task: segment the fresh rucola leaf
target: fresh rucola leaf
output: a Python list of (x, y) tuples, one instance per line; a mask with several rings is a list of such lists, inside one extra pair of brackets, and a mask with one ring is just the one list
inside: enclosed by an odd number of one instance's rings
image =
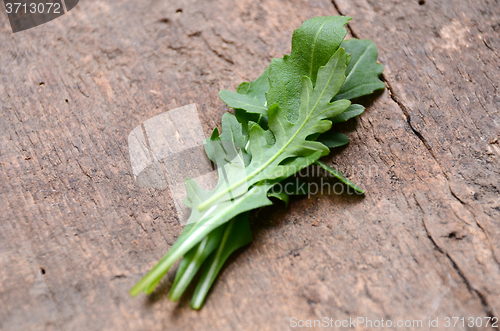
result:
[(192, 308), (199, 309), (223, 264), (234, 250), (247, 244), (252, 240), (248, 216), (249, 210), (272, 204), (268, 197), (276, 197), (288, 204), (290, 194), (308, 194), (308, 186), (292, 175), (307, 166), (316, 164), (359, 193), (365, 192), (337, 171), (318, 159), (328, 153), (330, 148), (345, 145), (350, 140), (341, 133), (327, 132), (333, 123), (343, 122), (362, 113), (364, 106), (351, 104), (349, 100), (385, 87), (378, 77), (384, 68), (377, 63), (377, 51), (375, 45), (367, 40), (351, 40), (342, 42), (346, 34), (345, 26), (351, 18), (331, 16), (310, 19), (294, 32), (291, 54), (274, 60), (258, 79), (250, 83), (244, 82), (239, 85), (236, 92), (221, 90), (219, 95), (226, 104), (235, 109), (235, 115), (225, 114), (222, 119), (222, 134), (216, 128), (206, 142), (204, 150), (217, 167), (220, 181), (212, 191), (203, 190), (193, 179), (186, 179), (186, 188), (188, 195), (184, 203), (193, 210), (188, 223), (174, 245), (152, 270), (131, 289), (130, 294), (134, 296), (142, 292), (151, 293), (171, 266), (182, 257), (169, 297), (174, 301), (178, 299), (203, 264), (202, 273), (191, 303)]
[[(223, 184), (211, 192), (211, 197), (199, 204), (198, 211), (204, 211), (214, 203), (227, 200), (230, 193), (244, 185), (251, 186), (265, 180), (281, 180), (288, 177), (298, 171), (295, 167), (296, 163), (301, 163), (304, 156), (319, 152), (323, 155), (329, 154), (328, 148), (321, 143), (305, 140), (309, 135), (328, 131), (332, 123), (325, 118), (333, 117), (343, 112), (351, 103), (347, 100), (341, 100), (330, 103), (331, 98), (336, 94), (342, 85), (346, 66), (346, 58), (344, 50), (340, 48), (326, 65), (318, 73), (318, 81), (314, 90), (310, 78), (303, 76), (302, 102), (299, 109), (297, 123), (289, 122), (284, 112), (277, 104), (272, 105), (268, 110), (269, 127), (276, 140), (274, 145), (268, 146), (264, 131), (258, 124), (251, 125), (249, 131), (249, 149), (252, 159), (250, 163), (246, 168), (247, 176), (238, 180), (228, 188)], [(291, 162), (282, 164), (287, 158), (296, 158)], [(239, 193), (235, 193), (232, 197), (236, 197)]]
[(269, 69), (269, 77), (270, 89), (266, 96), (268, 104), (278, 103), (290, 120), (295, 120), (299, 107), (301, 96), (300, 92), (302, 83), (301, 80), (303, 76), (309, 77), (313, 85), (316, 83), (316, 78), (319, 67), (325, 65), (331, 57), (339, 48), (347, 32), (344, 27), (351, 18), (350, 17), (334, 16), (332, 17), (316, 17), (305, 22), (299, 29), (295, 30), (292, 39), (292, 51), (290, 55), (286, 55), (282, 58), (272, 60)]
[[(371, 40), (350, 39), (343, 41), (341, 45), (352, 57), (346, 71), (347, 77), (345, 82), (338, 94), (334, 98), (335, 100), (346, 99), (351, 100), (374, 92), (385, 87), (384, 83), (378, 78), (383, 71), (383, 65), (377, 63), (378, 54), (376, 46)], [(288, 88), (280, 91), (283, 100), (285, 100), (287, 90), (293, 91), (297, 87), (295, 81), (285, 78), (292, 75), (295, 69), (298, 78), (301, 74), (310, 77), (315, 70), (307, 70), (306, 60), (312, 56), (299, 57), (296, 62), (301, 64), (294, 69), (289, 69), (294, 65), (289, 65), (294, 59), (293, 55), (300, 52), (294, 52), (295, 48), (303, 43), (292, 43), (292, 54), (283, 58), (273, 60), (269, 68), (256, 80), (250, 83), (241, 83), (236, 93), (241, 93), (260, 101), (261, 106), (265, 105), (265, 95), (268, 91), (270, 86), (263, 83), (268, 77), (268, 70), (274, 67), (283, 72), (279, 77), (285, 77), (281, 80)], [(338, 48), (336, 36), (343, 30), (341, 23), (349, 20), (336, 21), (338, 17), (321, 18), (337, 28), (331, 35), (335, 36), (327, 44), (331, 47), (323, 47), (324, 43), (319, 43), (317, 48), (321, 54), (326, 54)], [(340, 114), (337, 118), (331, 120), (335, 123), (346, 121), (351, 118), (359, 115), (365, 110), (362, 106), (353, 104), (344, 114)], [(297, 30), (312, 28), (309, 32), (309, 36), (315, 33), (321, 35), (321, 24), (310, 24), (307, 20), (302, 27)], [(230, 99), (225, 97), (221, 90), (221, 99), (230, 107), (243, 109), (250, 113), (255, 112), (249, 107), (233, 107)], [(270, 104), (277, 96), (269, 95)], [(259, 88), (248, 89), (249, 86), (258, 86)], [(312, 51), (312, 45), (304, 48)], [(292, 99), (286, 104), (297, 102)], [(301, 35), (296, 32), (294, 38)], [(309, 67), (314, 69), (314, 65)], [(302, 71), (298, 73), (301, 67)]]
[(224, 100), (227, 105), (232, 108), (239, 109), (245, 109), (249, 112), (258, 114), (267, 115), (267, 108), (264, 103), (262, 105), (258, 99), (245, 94), (241, 94), (239, 93), (226, 90), (221, 90), (219, 93), (219, 97)]
[[(264, 131), (257, 123), (251, 123), (249, 127), (249, 151), (252, 157), (251, 162), (246, 166), (237, 156), (219, 168), (219, 183), (213, 191), (205, 191), (192, 179), (186, 180), (186, 188), (188, 195), (188, 204), (193, 208), (188, 223), (195, 223), (184, 236), (181, 236), (165, 256), (131, 291), (131, 295), (136, 295), (142, 292), (151, 293), (163, 276), (174, 263), (201, 241), (212, 231), (241, 213), (272, 203), (267, 197), (267, 192), (272, 185), (290, 176), (315, 162), (320, 157), (329, 153), (329, 149), (321, 143), (307, 140), (310, 135), (328, 131), (332, 124), (326, 119), (336, 116), (346, 110), (350, 105), (349, 100), (340, 100), (330, 103), (331, 99), (337, 94), (344, 82), (347, 58), (344, 49), (339, 48), (326, 65), (318, 70), (315, 88), (308, 77), (302, 77), (301, 101), (295, 124), (289, 121), (285, 113), (277, 103), (269, 107), (268, 112), (269, 129), (275, 138), (275, 145), (268, 145)], [(210, 154), (218, 160), (219, 150), (215, 149)], [(242, 167), (247, 174), (241, 177)], [(215, 134), (210, 139), (220, 139)], [(270, 79), (273, 74), (270, 70)]]
[(249, 82), (244, 82), (239, 85), (237, 89), (237, 93), (242, 94), (255, 98), (259, 100), (260, 104), (266, 106), (267, 102), (265, 95), (270, 88), (268, 76), (268, 69), (266, 69), (259, 78), (252, 82), (248, 83)]
[(343, 42), (342, 45), (346, 50), (346, 52), (352, 55), (352, 59), (346, 71), (346, 80), (339, 93), (335, 96), (335, 100), (346, 99), (351, 100), (366, 95), (370, 94), (376, 90), (385, 89), (385, 84), (378, 78), (385, 67), (377, 62), (377, 58), (378, 54), (376, 45), (373, 41), (365, 39), (361, 40), (357, 39), (351, 39)]
[[(246, 84), (240, 85), (237, 91), (262, 102), (264, 96), (269, 106), (277, 102), (287, 115), (287, 118), (293, 121), (296, 117), (300, 102), (301, 81), (303, 76), (309, 77), (314, 85), (319, 67), (324, 66), (339, 48), (347, 33), (344, 27), (351, 18), (340, 16), (329, 16), (325, 17), (318, 17), (307, 20), (299, 29), (295, 30), (292, 39), (292, 51), (290, 55), (286, 55), (282, 58), (272, 60), (268, 69), (256, 81)], [(241, 104), (237, 107), (232, 107), (235, 103), (221, 91), (220, 98), (230, 107), (244, 109), (249, 112), (253, 112), (252, 107), (245, 107)], [(268, 75), (268, 86), (264, 83)]]
[[(338, 94), (334, 98), (334, 100), (348, 99), (352, 99), (370, 94), (376, 90), (385, 88), (385, 84), (378, 78), (383, 70), (383, 65), (378, 64), (377, 59), (377, 49), (375, 44), (369, 40), (350, 39), (345, 41), (341, 44), (352, 57), (346, 70), (347, 78)], [(321, 135), (316, 135), (309, 140), (318, 140), (330, 148), (343, 146), (349, 142), (348, 137), (340, 133), (328, 132)], [(353, 104), (345, 111), (330, 120), (334, 123), (344, 122), (363, 113), (365, 108), (361, 105)], [(281, 59), (277, 59), (272, 62), (270, 66), (271, 73), (273, 69), (273, 65), (281, 69), (283, 73), (280, 77), (288, 77), (290, 70), (287, 70), (287, 63), (291, 63), (294, 50), (295, 43), (292, 43), (292, 54)], [(334, 175), (347, 185), (354, 188), (342, 174), (337, 170), (332, 168), (335, 173)], [(293, 90), (294, 83), (290, 88), (282, 88), (281, 93), (285, 99), (287, 90)], [(264, 76), (268, 75), (267, 71), (260, 77), (249, 85), (256, 84), (257, 81), (262, 81)], [(303, 26), (294, 33), (294, 39), (299, 31), (309, 25), (307, 21)], [(250, 114), (246, 116), (252, 116), (253, 111), (249, 108), (241, 107)], [(321, 35), (321, 29), (316, 27), (316, 34)], [(337, 29), (343, 29), (343, 25), (337, 24)], [(260, 96), (256, 93), (251, 96), (256, 99)], [(307, 68), (303, 61), (301, 66), (296, 67)], [(265, 86), (261, 86), (260, 93), (264, 91)], [(307, 69), (301, 72), (307, 76)], [(259, 112), (259, 118), (262, 118), (263, 113)], [(328, 48), (321, 50), (328, 53)], [(273, 99), (272, 93), (267, 97)], [(313, 70), (310, 70), (310, 76), (313, 75)], [(240, 109), (240, 117), (243, 118), (242, 112)], [(240, 120), (243, 126), (245, 126), (244, 121)], [(305, 47), (308, 49), (312, 51), (312, 47)], [(226, 102), (227, 105), (231, 107), (230, 103)], [(325, 23), (328, 19), (323, 18)], [(314, 34), (310, 31), (309, 35)], [(221, 97), (223, 101), (227, 100)]]
[[(246, 148), (248, 141), (248, 136), (243, 133), (242, 125), (239, 123), (234, 115), (230, 113), (225, 113), (222, 118), (222, 134), (219, 135), (219, 131), (216, 127), (213, 131), (211, 137), (206, 140), (204, 145), (205, 151), (210, 160), (217, 165), (221, 165), (221, 163), (217, 163), (217, 157), (221, 158), (229, 157), (232, 161), (236, 156), (239, 152), (243, 160), (245, 165), (249, 163), (251, 156), (247, 153)], [(228, 150), (224, 149), (221, 150), (222, 144), (228, 145)], [(217, 156), (217, 151), (223, 154)], [(232, 156), (227, 154), (232, 151)]]

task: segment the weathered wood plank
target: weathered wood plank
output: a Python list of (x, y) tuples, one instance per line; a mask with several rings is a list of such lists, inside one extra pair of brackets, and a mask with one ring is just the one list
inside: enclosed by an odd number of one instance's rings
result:
[[(305, 319), (362, 317), (393, 320), (451, 316), (498, 316), (500, 309), (498, 165), (498, 60), (498, 7), (486, 1), (468, 5), (467, 1), (412, 3), (393, 1), (312, 1), (202, 2), (147, 1), (83, 2), (68, 14), (52, 22), (18, 34), (11, 34), (6, 17), (0, 15), (0, 105), (3, 119), (0, 123), (0, 280), (0, 329), (153, 330), (289, 329), (290, 317)], [(206, 134), (210, 132), (227, 110), (216, 96), (219, 88), (235, 88), (240, 81), (256, 78), (273, 58), (289, 52), (291, 33), (308, 17), (337, 14), (336, 9), (355, 18), (350, 26), (354, 36), (376, 40), (390, 90), (376, 97), (362, 117), (342, 129), (353, 139), (345, 150), (325, 158), (367, 189), (366, 198), (330, 195), (292, 201), (290, 208), (266, 208), (253, 216), (254, 242), (231, 261), (218, 280), (204, 308), (199, 312), (190, 311), (187, 299), (178, 304), (169, 302), (164, 295), (131, 299), (126, 292), (167, 251), (181, 231), (169, 193), (135, 186), (128, 158), (127, 135), (142, 122), (169, 109), (196, 102)]]

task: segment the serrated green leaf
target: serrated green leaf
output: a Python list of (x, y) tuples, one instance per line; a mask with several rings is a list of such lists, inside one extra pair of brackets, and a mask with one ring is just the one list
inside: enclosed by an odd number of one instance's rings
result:
[[(239, 103), (238, 108), (251, 112), (256, 100), (263, 106), (278, 103), (287, 115), (288, 119), (294, 121), (300, 104), (301, 78), (307, 75), (315, 85), (318, 68), (326, 64), (339, 48), (347, 32), (344, 27), (351, 18), (340, 16), (326, 16), (309, 19), (299, 28), (295, 30), (292, 39), (292, 53), (279, 59), (274, 59), (269, 66), (258, 79), (250, 83), (244, 82), (238, 86), (237, 93), (253, 98), (251, 103), (252, 107), (248, 107)], [(230, 106), (234, 102), (223, 93), (220, 99)], [(349, 64), (350, 54), (345, 60)]]
[[(269, 68), (255, 81), (238, 85), (237, 92), (221, 91), (219, 96), (229, 106), (235, 109), (235, 115), (225, 114), (222, 120), (222, 135), (216, 128), (205, 146), (206, 152), (218, 167), (219, 181), (215, 189), (211, 191), (202, 190), (194, 180), (186, 179), (187, 197), (184, 204), (193, 209), (188, 224), (172, 248), (148, 274), (135, 285), (130, 294), (134, 296), (142, 292), (151, 293), (171, 265), (184, 254), (169, 297), (174, 300), (178, 299), (204, 260), (203, 272), (192, 302), (192, 308), (199, 309), (225, 260), (236, 249), (252, 239), (248, 223), (248, 214), (243, 221), (235, 222), (250, 210), (271, 204), (269, 197), (276, 197), (288, 203), (289, 194), (308, 194), (306, 190), (296, 187), (290, 192), (290, 181), (298, 178), (286, 178), (303, 168), (315, 163), (358, 192), (365, 192), (340, 173), (317, 159), (329, 152), (328, 147), (337, 147), (348, 143), (348, 138), (344, 135), (327, 131), (332, 123), (343, 122), (362, 113), (364, 109), (362, 105), (352, 105), (346, 100), (367, 94), (384, 87), (378, 78), (384, 67), (377, 64), (377, 49), (369, 41), (359, 40), (345, 41), (342, 45), (348, 50), (338, 49), (346, 33), (344, 27), (351, 18), (345, 17), (319, 17), (307, 21), (294, 32), (291, 54), (280, 59), (273, 60)], [(225, 228), (223, 237), (228, 234), (227, 241), (221, 240), (217, 249), (205, 260), (215, 246), (215, 234)], [(277, 187), (289, 189), (278, 192)]]
[[(270, 204), (267, 193), (273, 185), (317, 161), (321, 156), (329, 153), (329, 149), (321, 143), (307, 140), (311, 134), (327, 132), (331, 127), (331, 122), (326, 120), (345, 111), (350, 105), (349, 100), (330, 101), (340, 89), (345, 79), (346, 57), (345, 50), (340, 47), (324, 67), (319, 68), (315, 88), (308, 77), (302, 77), (301, 101), (295, 124), (290, 122), (278, 104), (273, 104), (268, 110), (269, 129), (275, 138), (274, 145), (268, 145), (264, 130), (256, 122), (249, 126), (249, 150), (252, 157), (251, 162), (245, 166), (242, 161), (227, 160), (221, 151), (221, 147), (216, 144), (211, 154), (218, 163), (222, 157), (225, 163), (219, 169), (219, 183), (213, 191), (202, 190), (194, 180), (186, 180), (186, 186), (189, 203), (193, 208), (188, 223), (195, 223), (181, 240), (177, 240), (165, 257), (131, 290), (131, 295), (136, 295), (142, 291), (150, 293), (175, 261), (188, 252), (213, 230), (243, 212)], [(243, 177), (239, 175), (243, 165), (246, 173)], [(212, 135), (211, 139), (220, 140), (219, 135)], [(270, 70), (270, 78), (274, 74)]]
[(198, 206), (199, 211), (205, 210), (212, 204), (225, 198), (227, 192), (244, 184), (250, 186), (264, 180), (284, 179), (298, 171), (289, 164), (281, 164), (281, 162), (290, 157), (302, 157), (319, 151), (326, 155), (329, 151), (323, 144), (305, 139), (311, 134), (324, 132), (330, 129), (332, 123), (325, 118), (333, 117), (347, 109), (351, 102), (342, 99), (331, 104), (329, 101), (338, 91), (342, 85), (346, 66), (344, 49), (340, 48), (327, 64), (318, 71), (317, 86), (313, 89), (311, 80), (307, 77), (303, 77), (302, 101), (299, 110), (297, 123), (293, 123), (288, 120), (283, 110), (276, 104), (272, 105), (268, 111), (269, 127), (276, 140), (274, 145), (268, 146), (264, 131), (259, 125), (253, 124), (249, 129), (250, 140), (249, 149), (253, 159), (247, 167), (247, 177), (230, 184), (230, 189), (220, 188), (209, 199)]
[(376, 45), (373, 41), (365, 39), (361, 40), (357, 39), (351, 39), (343, 42), (342, 45), (346, 50), (346, 52), (352, 54), (352, 59), (346, 71), (347, 78), (339, 93), (335, 96), (335, 100), (346, 99), (351, 100), (366, 95), (370, 94), (376, 90), (385, 89), (385, 84), (379, 78), (384, 69), (384, 65), (378, 64), (377, 60), (378, 54)]
[[(351, 18), (339, 16), (331, 16), (327, 17), (317, 17), (306, 21), (299, 29), (295, 30), (292, 39), (292, 51), (290, 55), (286, 55), (282, 58), (272, 60), (269, 69), (269, 79), (270, 89), (266, 96), (267, 101), (269, 105), (276, 103), (283, 109), (289, 120), (295, 121), (300, 104), (302, 83), (301, 80), (303, 76), (309, 77), (313, 85), (316, 83), (316, 78), (319, 67), (324, 66), (337, 51), (347, 32), (344, 27)], [(347, 61), (347, 57), (344, 57), (344, 61)]]
[[(276, 88), (268, 93), (267, 98), (270, 104), (279, 99), (278, 103), (282, 106), (286, 104), (295, 103), (296, 99), (290, 99), (289, 95), (297, 95), (297, 82), (290, 77), (300, 77), (299, 72), (310, 77), (314, 83), (316, 67), (313, 63), (320, 62), (321, 58), (338, 48), (338, 40), (337, 36), (344, 35), (343, 25), (348, 22), (349, 17), (339, 21), (337, 17), (323, 17), (307, 21), (298, 29), (294, 33), (294, 38), (292, 44), (292, 52), (290, 56), (286, 56), (281, 59), (275, 59), (268, 69), (254, 82), (240, 84), (237, 92), (250, 95), (255, 100), (262, 100), (270, 85), (264, 83), (269, 75), (269, 71), (277, 71), (281, 73), (270, 80), (273, 87), (282, 86), (282, 88)], [(341, 43), (346, 47), (346, 52), (351, 53), (346, 60), (348, 67), (346, 71), (348, 77), (334, 100), (351, 99), (369, 94), (378, 89), (384, 88), (384, 83), (378, 78), (383, 70), (383, 66), (377, 63), (377, 50), (375, 44), (369, 40), (350, 39)], [(239, 121), (246, 132), (249, 120), (265, 122), (267, 116), (259, 110), (257, 118), (250, 106), (238, 110)], [(333, 123), (344, 122), (363, 113), (364, 109), (362, 105), (353, 104), (343, 113), (331, 119)], [(316, 43), (319, 47), (313, 46), (319, 37), (320, 42)], [(293, 118), (294, 114), (288, 114), (288, 118)], [(309, 140), (316, 140), (316, 136)], [(315, 49), (317, 56), (314, 57)]]
[[(383, 71), (384, 67), (377, 62), (378, 51), (375, 44), (369, 40), (350, 39), (342, 42), (341, 46), (345, 48), (347, 53), (353, 56), (348, 57), (347, 79), (338, 94), (333, 100), (347, 99), (351, 100), (366, 95), (370, 94), (377, 90), (385, 88), (385, 84), (378, 78)], [(259, 89), (252, 89), (251, 97), (261, 100), (265, 99), (266, 88), (269, 88), (269, 84), (262, 84), (268, 76), (269, 67), (263, 75), (253, 82), (249, 83), (241, 83), (237, 92), (240, 93), (246, 92), (245, 86), (249, 86), (255, 84), (261, 87)], [(283, 86), (288, 85), (288, 90), (296, 90), (296, 82), (288, 83), (287, 77), (294, 74), (281, 62), (292, 63), (291, 57), (293, 53), (292, 49), (292, 54), (282, 59), (276, 59), (274, 65), (276, 70), (282, 70), (284, 78), (279, 80), (283, 81)], [(350, 109), (346, 110), (346, 114), (341, 114), (332, 120), (333, 123), (343, 122), (349, 119), (359, 115), (364, 111), (364, 107), (360, 105), (352, 105)], [(269, 95), (270, 103), (276, 99), (280, 98), (284, 100), (288, 97), (283, 90), (275, 95)], [(308, 20), (300, 29), (310, 28), (309, 34), (318, 33), (317, 24), (315, 29), (307, 24)], [(297, 102), (295, 100), (282, 101), (281, 104)], [(311, 43), (311, 38), (310, 38), (304, 41), (304, 44)], [(307, 69), (301, 73), (307, 76)], [(307, 45), (306, 49), (311, 49), (311, 45)], [(322, 48), (322, 52), (327, 52), (326, 48)], [(300, 69), (294, 69), (296, 75)], [(239, 121), (245, 126), (244, 120)], [(333, 41), (330, 45), (336, 45)], [(300, 62), (304, 67), (304, 61)], [(248, 108), (246, 111), (252, 113)]]
[(247, 95), (234, 92), (227, 90), (219, 90), (219, 96), (229, 107), (237, 109), (244, 109), (249, 112), (258, 114), (267, 115), (267, 109), (265, 105), (260, 103), (258, 99)]
[(266, 68), (259, 78), (249, 83), (245, 82), (240, 84), (237, 89), (237, 93), (244, 94), (259, 100), (261, 104), (265, 106), (267, 102), (265, 95), (269, 89), (268, 68)]
[(233, 114), (229, 113), (225, 113), (222, 118), (222, 134), (219, 135), (219, 131), (216, 127), (213, 131), (211, 137), (207, 138), (204, 145), (205, 151), (207, 155), (212, 162), (216, 162), (216, 158), (215, 152), (218, 144), (213, 143), (216, 142), (226, 142), (226, 144), (230, 144), (234, 147), (230, 150), (241, 152), (243, 158), (247, 163), (250, 159), (250, 155), (247, 153), (246, 148), (248, 142), (248, 138), (246, 134), (244, 134), (242, 126)]

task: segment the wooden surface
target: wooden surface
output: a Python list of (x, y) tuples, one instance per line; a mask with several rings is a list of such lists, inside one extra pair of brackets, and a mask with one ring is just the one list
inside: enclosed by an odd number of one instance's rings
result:
[[(374, 1), (370, 0), (250, 1), (118, 1), (83, 1), (68, 14), (50, 23), (12, 35), (5, 13), (0, 15), (0, 266), (0, 330), (289, 330), (291, 317), (306, 319), (362, 317), (397, 320), (500, 315), (500, 3), (496, 0), (410, 0)], [(190, 311), (188, 298), (172, 304), (161, 291), (152, 297), (129, 298), (128, 291), (166, 252), (181, 231), (169, 192), (136, 187), (128, 156), (127, 137), (132, 129), (146, 120), (175, 107), (196, 103), (207, 135), (227, 110), (216, 94), (220, 88), (235, 89), (239, 82), (257, 78), (272, 58), (289, 52), (292, 31), (309, 17), (340, 14), (352, 16), (350, 36), (373, 39), (377, 43), (388, 89), (373, 99), (364, 115), (342, 127), (351, 140), (349, 146), (324, 158), (368, 190), (365, 198), (331, 195), (294, 199), (287, 210), (280, 205), (253, 214), (254, 243), (234, 256), (217, 281), (202, 311)], [(163, 285), (166, 291), (173, 276), (172, 271)]]

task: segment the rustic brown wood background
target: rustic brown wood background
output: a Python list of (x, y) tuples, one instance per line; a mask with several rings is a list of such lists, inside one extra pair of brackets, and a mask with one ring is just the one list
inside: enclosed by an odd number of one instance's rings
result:
[[(290, 318), (306, 319), (362, 317), (393, 320), (500, 315), (500, 2), (496, 0), (366, 0), (220, 1), (82, 0), (74, 10), (53, 22), (13, 35), (4, 13), (0, 19), (0, 330), (289, 330)], [(388, 89), (375, 98), (361, 117), (348, 123), (343, 130), (353, 139), (347, 148), (324, 159), (358, 183), (362, 183), (368, 192), (363, 200), (345, 195), (295, 199), (287, 210), (282, 206), (265, 209), (253, 216), (254, 242), (235, 256), (219, 277), (202, 311), (190, 310), (188, 298), (172, 304), (161, 291), (152, 297), (129, 298), (128, 291), (172, 245), (181, 230), (169, 193), (135, 186), (128, 155), (127, 136), (133, 128), (149, 118), (181, 105), (196, 103), (207, 135), (228, 109), (217, 97), (219, 88), (235, 89), (239, 82), (257, 78), (272, 58), (289, 52), (292, 31), (309, 17), (340, 14), (352, 16), (349, 35), (376, 41)]]

